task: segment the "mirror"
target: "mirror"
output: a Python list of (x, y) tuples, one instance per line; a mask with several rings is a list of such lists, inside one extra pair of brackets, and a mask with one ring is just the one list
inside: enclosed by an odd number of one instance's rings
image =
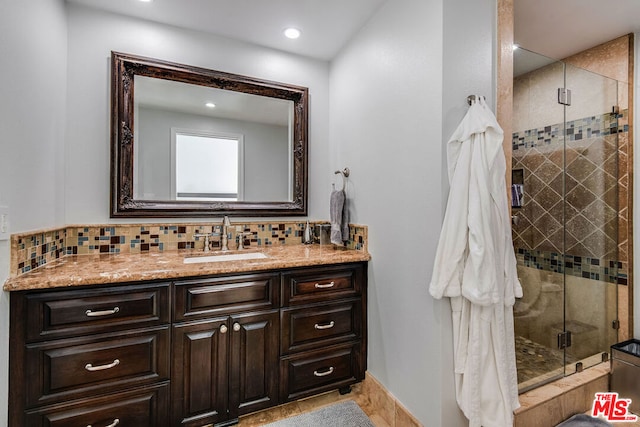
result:
[(308, 88), (301, 87), (148, 58), (112, 52), (111, 217), (187, 217), (220, 215), (273, 216), (307, 215), (308, 150), (307, 131)]

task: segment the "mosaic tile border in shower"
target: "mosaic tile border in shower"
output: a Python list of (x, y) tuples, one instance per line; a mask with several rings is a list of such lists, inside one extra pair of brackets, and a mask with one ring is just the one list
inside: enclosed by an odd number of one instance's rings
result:
[(518, 264), (522, 266), (535, 268), (541, 270), (565, 274), (577, 277), (600, 281), (604, 281), (621, 285), (627, 285), (627, 266), (625, 262), (571, 255), (564, 255), (560, 253), (516, 248), (516, 257)]
[[(197, 223), (178, 224), (143, 224), (71, 225), (67, 227), (16, 234), (12, 235), (11, 266), (11, 277), (15, 277), (41, 267), (66, 255), (117, 254), (155, 252), (185, 249), (203, 249), (205, 239), (195, 234), (215, 233), (219, 236), (221, 230), (221, 224)], [(237, 245), (238, 232), (251, 233), (243, 239), (244, 248), (296, 244), (301, 243), (306, 221), (246, 222), (232, 223), (229, 244), (232, 249)], [(368, 226), (349, 224), (349, 239), (344, 246), (350, 249), (367, 251)], [(220, 247), (219, 237), (211, 238), (213, 248)], [(327, 221), (316, 221), (309, 225), (327, 224)]]
[[(592, 116), (567, 122), (566, 133), (566, 137), (567, 141), (572, 141), (595, 137), (608, 135), (625, 132), (629, 131), (628, 121), (620, 127), (621, 122), (628, 118), (628, 110), (624, 110), (615, 115), (609, 112), (599, 116)], [(541, 128), (531, 129), (513, 133), (512, 138), (512, 149), (517, 150), (523, 148), (529, 148), (544, 145), (553, 145), (563, 143), (565, 135), (563, 131), (564, 127), (562, 123), (559, 123)]]

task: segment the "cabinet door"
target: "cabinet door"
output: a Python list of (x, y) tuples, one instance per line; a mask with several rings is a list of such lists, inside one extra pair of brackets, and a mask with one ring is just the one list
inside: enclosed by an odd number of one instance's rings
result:
[(228, 406), (228, 361), (229, 325), (226, 317), (210, 320), (173, 326), (173, 343), (172, 380), (171, 384), (172, 394), (172, 425), (178, 426), (191, 427), (217, 423), (228, 418), (227, 410)]
[(258, 314), (239, 315), (231, 317), (230, 390), (230, 418), (236, 418), (241, 415), (266, 408), (277, 404), (278, 394), (278, 356), (279, 334), (279, 315), (277, 310)]

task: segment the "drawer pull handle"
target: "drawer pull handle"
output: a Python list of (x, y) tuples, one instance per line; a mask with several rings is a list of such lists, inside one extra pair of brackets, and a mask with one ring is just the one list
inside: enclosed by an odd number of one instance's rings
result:
[(330, 321), (329, 323), (324, 325), (316, 324), (315, 323), (314, 327), (316, 330), (321, 330), (330, 329), (334, 327), (335, 323), (334, 321)]
[(228, 331), (228, 327), (224, 324), (220, 326), (220, 333), (224, 334)]
[[(112, 423), (104, 427), (115, 427), (120, 424), (120, 420), (116, 418)], [(92, 427), (92, 425), (87, 425), (87, 427)]]
[(90, 309), (86, 310), (85, 314), (89, 317), (96, 317), (112, 315), (119, 312), (119, 306), (118, 308), (117, 306), (110, 310), (97, 311), (93, 311)]
[(233, 328), (234, 331), (237, 332), (241, 330), (241, 326), (238, 322), (234, 323)]
[(323, 372), (315, 371), (313, 372), (314, 376), (319, 377), (323, 377), (332, 374), (334, 371), (334, 367), (330, 367), (329, 369)]
[(330, 288), (334, 286), (336, 286), (335, 285), (334, 281), (331, 281), (331, 282), (327, 284), (323, 284), (317, 283), (315, 284), (315, 288), (320, 289), (326, 288)]
[(105, 365), (95, 366), (89, 363), (90, 364), (85, 365), (85, 369), (88, 371), (92, 372), (110, 369), (120, 364), (120, 363), (119, 359), (115, 359), (113, 362)]

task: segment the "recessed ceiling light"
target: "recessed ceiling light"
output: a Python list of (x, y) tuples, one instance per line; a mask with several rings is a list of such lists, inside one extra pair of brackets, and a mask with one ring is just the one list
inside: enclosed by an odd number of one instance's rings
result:
[(216, 105), (212, 102), (207, 102), (205, 105), (206, 107), (211, 108), (215, 108)]
[(300, 37), (301, 33), (301, 31), (299, 29), (291, 27), (284, 30), (284, 34), (287, 38), (292, 39), (296, 39)]
[(154, 0), (138, 0), (141, 2), (151, 2)]

